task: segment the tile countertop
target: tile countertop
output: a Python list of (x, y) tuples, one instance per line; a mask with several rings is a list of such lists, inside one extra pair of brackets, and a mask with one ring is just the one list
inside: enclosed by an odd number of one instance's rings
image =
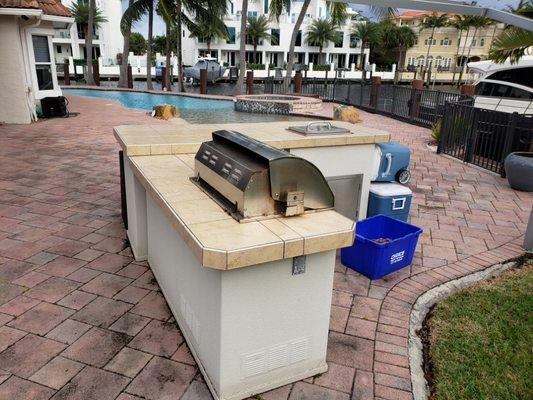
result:
[(390, 134), (380, 130), (340, 121), (330, 121), (336, 126), (348, 128), (352, 133), (339, 135), (318, 135), (306, 136), (286, 130), (287, 126), (300, 125), (306, 125), (310, 120), (304, 121), (286, 121), (262, 123), (197, 124), (193, 125), (184, 122), (162, 125), (126, 125), (114, 127), (114, 135), (127, 156), (150, 155), (185, 154), (196, 153), (202, 142), (211, 140), (211, 132), (218, 130), (234, 130), (279, 148), (289, 149), (296, 148), (333, 146), (385, 142), (390, 140)]
[(197, 257), (205, 267), (217, 269), (231, 269), (349, 246), (353, 242), (354, 222), (332, 210), (316, 212), (293, 217), (283, 217), (240, 223), (235, 220), (188, 179), (193, 175), (194, 154), (178, 155), (136, 156), (129, 158), (133, 172), (184, 239)]

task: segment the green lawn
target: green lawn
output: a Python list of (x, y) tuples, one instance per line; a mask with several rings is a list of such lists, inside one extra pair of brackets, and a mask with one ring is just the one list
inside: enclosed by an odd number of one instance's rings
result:
[(463, 290), (437, 305), (428, 321), (429, 335), (429, 355), (433, 381), (431, 385), (432, 393), (435, 400), (504, 400), (533, 399), (533, 315), (533, 259), (528, 259), (522, 267), (505, 273), (494, 279)]

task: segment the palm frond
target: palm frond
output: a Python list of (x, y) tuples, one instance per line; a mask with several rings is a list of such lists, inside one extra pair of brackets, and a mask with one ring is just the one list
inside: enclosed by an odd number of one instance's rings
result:
[(271, 0), (270, 3), (269, 7), (269, 11), (270, 17), (274, 19), (278, 22), (279, 22), (279, 18), (283, 13), (285, 11), (289, 12), (287, 11), (290, 9), (291, 1), (289, 0)]
[(134, 23), (142, 19), (143, 15), (147, 13), (149, 9), (149, 4), (154, 0), (136, 0), (133, 4), (126, 9), (122, 16), (120, 24), (120, 28), (123, 35), (127, 32), (128, 28)]
[(512, 64), (517, 62), (524, 54), (527, 49), (531, 46), (533, 46), (533, 32), (515, 27), (512, 27), (507, 30), (503, 31), (494, 41), (489, 52), (489, 58), (495, 62), (502, 63), (509, 58)]

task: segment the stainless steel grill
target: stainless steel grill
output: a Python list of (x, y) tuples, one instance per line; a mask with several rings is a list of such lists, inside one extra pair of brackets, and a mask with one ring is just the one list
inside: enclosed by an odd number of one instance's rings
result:
[(334, 196), (326, 180), (318, 168), (308, 161), (234, 131), (221, 130), (212, 133), (213, 140), (202, 144), (195, 157), (195, 177), (191, 179), (237, 220), (249, 219), (280, 215), (289, 216), (298, 215), (307, 211), (334, 208)]

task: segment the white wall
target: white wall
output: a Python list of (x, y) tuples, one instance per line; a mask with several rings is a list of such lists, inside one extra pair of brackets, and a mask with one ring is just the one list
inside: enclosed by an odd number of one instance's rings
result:
[(0, 122), (13, 123), (31, 123), (31, 118), (27, 98), (22, 53), (23, 55), (20, 38), (18, 17), (12, 16), (0, 16), (0, 36), (1, 40), (0, 51)]

